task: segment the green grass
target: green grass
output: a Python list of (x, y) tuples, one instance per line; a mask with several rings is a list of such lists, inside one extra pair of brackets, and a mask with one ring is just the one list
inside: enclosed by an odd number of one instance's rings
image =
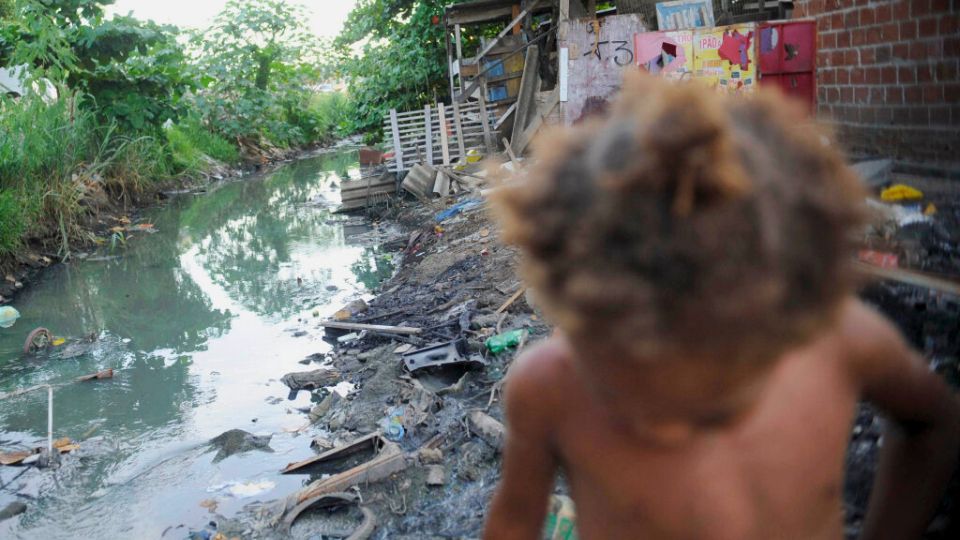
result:
[(207, 129), (196, 119), (186, 119), (175, 125), (165, 130), (174, 165), (184, 171), (189, 172), (201, 171), (205, 164), (204, 155), (229, 165), (236, 165), (240, 160), (239, 150), (237, 146), (222, 136)]

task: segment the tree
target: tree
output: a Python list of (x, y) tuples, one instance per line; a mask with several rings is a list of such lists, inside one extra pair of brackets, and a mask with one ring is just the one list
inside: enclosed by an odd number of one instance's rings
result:
[(335, 43), (343, 51), (364, 42), (361, 54), (345, 53), (341, 61), (341, 72), (347, 81), (354, 110), (352, 129), (377, 137), (385, 114), (393, 107), (401, 110), (419, 108), (426, 102), (438, 100), (448, 93), (446, 81), (446, 54), (443, 26), (438, 23), (445, 6), (456, 2), (447, 0), (360, 0), (349, 16), (343, 31)]
[(302, 127), (288, 122), (306, 98), (306, 87), (317, 78), (315, 39), (305, 27), (302, 7), (279, 0), (230, 0), (216, 19), (212, 28), (194, 37), (193, 41), (203, 75), (203, 91), (196, 102), (206, 117), (229, 136), (253, 136), (260, 133), (268, 133), (274, 141), (285, 144), (299, 142), (305, 138)]

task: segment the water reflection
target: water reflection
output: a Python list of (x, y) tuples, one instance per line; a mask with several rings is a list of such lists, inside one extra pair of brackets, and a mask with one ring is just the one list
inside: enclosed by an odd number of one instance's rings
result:
[[(22, 317), (12, 329), (0, 330), (0, 393), (47, 382), (55, 385), (55, 435), (81, 439), (94, 433), (106, 442), (110, 452), (83, 459), (78, 475), (43, 496), (22, 519), (0, 523), (0, 537), (115, 537), (133, 532), (155, 538), (168, 525), (204, 515), (197, 502), (208, 497), (209, 486), (246, 475), (272, 475), (288, 461), (308, 456), (310, 448), (282, 434), (301, 419), (275, 400), (287, 393), (276, 379), (285, 372), (302, 369), (297, 360), (328, 347), (317, 337), (296, 338), (289, 330), (302, 317), (314, 312), (330, 314), (358, 292), (374, 288), (393, 271), (391, 258), (377, 249), (346, 243), (342, 224), (322, 201), (337, 202), (339, 179), (356, 174), (355, 152), (343, 152), (291, 164), (261, 178), (225, 184), (207, 194), (179, 198), (145, 216), (159, 232), (151, 235), (136, 233), (123, 248), (97, 253), (97, 259), (63, 265), (44, 273), (43, 280), (16, 300)], [(0, 402), (0, 449), (37, 444), (46, 436), (46, 401), (43, 393)], [(213, 464), (204, 452), (182, 453), (224, 430), (236, 427), (273, 434), (278, 453)], [(92, 334), (96, 339), (82, 354), (67, 358), (62, 348), (48, 355), (25, 357), (19, 352), (29, 331), (42, 325), (75, 343)], [(109, 382), (71, 384), (74, 377), (113, 367), (118, 375)], [(116, 511), (116, 502), (128, 500), (131, 492), (146, 512), (136, 515)], [(9, 480), (8, 470), (0, 467), (0, 484)], [(9, 502), (10, 493), (0, 492), (0, 503)], [(290, 489), (280, 478), (277, 490)], [(79, 504), (85, 512), (74, 517)]]

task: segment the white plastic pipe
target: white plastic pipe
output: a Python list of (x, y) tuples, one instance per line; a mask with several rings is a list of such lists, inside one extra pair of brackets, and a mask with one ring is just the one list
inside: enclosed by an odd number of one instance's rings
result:
[(48, 455), (52, 460), (53, 452), (53, 387), (48, 385)]

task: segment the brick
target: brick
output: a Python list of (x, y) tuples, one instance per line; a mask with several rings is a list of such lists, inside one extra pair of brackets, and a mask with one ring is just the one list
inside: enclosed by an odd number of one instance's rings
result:
[(845, 103), (852, 103), (853, 99), (853, 87), (849, 86), (840, 88), (840, 102)]
[(825, 16), (820, 18), (821, 20), (826, 19), (830, 19), (830, 27), (835, 30), (843, 29), (845, 28), (844, 21), (844, 17), (842, 13), (836, 13), (830, 16)]
[(875, 109), (876, 121), (877, 123), (888, 124), (892, 123), (893, 119), (893, 109), (887, 106), (882, 106)]
[(909, 52), (908, 59), (913, 60), (921, 60), (926, 58), (926, 44), (918, 41), (914, 41), (909, 44)]
[(942, 14), (946, 13), (951, 10), (950, 0), (932, 0), (930, 4), (931, 13)]
[(922, 38), (932, 37), (938, 34), (938, 17), (926, 17), (918, 21), (918, 35)]
[(893, 17), (893, 12), (891, 4), (887, 3), (879, 5), (876, 9), (876, 22), (880, 24), (887, 23), (891, 21)]
[(844, 52), (843, 58), (842, 65), (852, 66), (856, 66), (860, 64), (859, 59), (859, 50), (855, 49), (849, 49)]
[(865, 123), (872, 124), (876, 121), (874, 108), (870, 107), (864, 107), (859, 109), (859, 118), (861, 123)]
[(945, 56), (954, 57), (960, 57), (960, 37), (945, 37), (943, 41), (943, 52)]
[(882, 64), (887, 63), (891, 61), (892, 56), (891, 52), (892, 48), (890, 45), (881, 45), (875, 48), (876, 62)]
[(946, 36), (957, 34), (960, 24), (956, 15), (947, 15), (939, 18), (939, 35)]
[(864, 69), (864, 79), (865, 83), (871, 85), (880, 84), (881, 80), (881, 69), (874, 67)]
[(922, 87), (923, 104), (933, 104), (942, 103), (944, 99), (944, 89), (942, 85), (936, 84), (929, 85), (926, 85)]
[(905, 125), (909, 123), (909, 109), (904, 107), (898, 107), (893, 109), (893, 123), (900, 125)]
[(866, 79), (865, 78), (865, 74), (863, 69), (855, 69), (851, 71), (851, 76), (850, 80), (851, 84), (857, 85), (864, 84)]
[(886, 104), (891, 105), (899, 105), (903, 103), (903, 89), (898, 86), (887, 86), (885, 90), (885, 95), (884, 100)]
[(905, 40), (915, 39), (917, 36), (917, 21), (913, 20), (907, 20), (905, 21), (901, 21), (899, 24), (900, 39)]
[(841, 95), (840, 94), (840, 89), (836, 87), (831, 87), (826, 89), (827, 91), (827, 103), (839, 103)]
[(912, 84), (916, 82), (916, 68), (913, 66), (899, 66), (898, 69), (898, 82), (901, 84)]
[(868, 87), (864, 86), (855, 86), (854, 89), (854, 103), (861, 104), (866, 104), (869, 98), (869, 92)]
[(830, 32), (828, 33), (820, 34), (820, 40), (819, 49), (832, 49), (836, 47), (837, 39), (837, 32)]
[(844, 30), (837, 35), (837, 48), (845, 48), (851, 46), (851, 32)]
[(944, 53), (943, 40), (942, 38), (937, 38), (925, 42), (925, 51), (928, 59), (934, 59), (942, 57)]
[(898, 0), (895, 4), (893, 8), (893, 16), (895, 20), (906, 20), (910, 15), (910, 0)]
[(914, 18), (925, 15), (930, 13), (930, 0), (910, 0), (910, 16)]
[(955, 104), (960, 103), (960, 84), (949, 84), (943, 86), (944, 98), (945, 102)]
[(904, 87), (904, 103), (910, 105), (918, 105), (922, 103), (922, 94), (921, 87), (916, 85), (912, 85)]
[(856, 28), (859, 24), (859, 12), (855, 10), (848, 12), (844, 15), (844, 22), (843, 27), (849, 29)]
[(867, 40), (867, 36), (865, 28), (857, 28), (849, 32), (851, 35), (851, 44), (856, 47), (857, 46), (861, 46), (865, 44)]
[(898, 80), (897, 75), (897, 68), (893, 66), (887, 66), (880, 69), (881, 74), (880, 75), (881, 83), (888, 85), (891, 84), (896, 84)]
[(819, 84), (830, 85), (835, 84), (836, 80), (836, 69), (820, 69), (819, 72)]
[(865, 43), (869, 45), (873, 45), (881, 43), (883, 39), (881, 28), (877, 26), (869, 27), (866, 31)]
[(881, 37), (884, 42), (892, 42), (900, 40), (899, 24), (895, 22), (891, 22), (883, 25), (881, 29)]
[(870, 88), (869, 97), (869, 102), (872, 104), (882, 104), (884, 100), (884, 96), (885, 92), (883, 87), (879, 86)]
[(898, 43), (893, 45), (892, 46), (892, 55), (895, 60), (907, 60), (909, 57), (909, 43)]
[(910, 118), (910, 123), (914, 125), (921, 125), (925, 126), (929, 124), (930, 119), (929, 114), (929, 109), (924, 107), (914, 107), (909, 110)]
[(862, 26), (866, 26), (871, 25), (875, 23), (877, 18), (876, 15), (876, 8), (870, 7), (866, 7), (859, 10), (859, 24)]
[(929, 83), (934, 81), (935, 75), (933, 66), (927, 65), (920, 65), (916, 67), (917, 83)]
[(863, 65), (867, 65), (876, 63), (876, 53), (875, 48), (871, 47), (860, 48), (860, 63)]
[(934, 69), (935, 73), (935, 77), (937, 81), (946, 82), (951, 82), (959, 80), (958, 74), (960, 74), (960, 67), (957, 60), (949, 59), (941, 61), (936, 64)]
[(838, 84), (850, 84), (850, 69), (838, 69), (836, 73), (836, 79)]

